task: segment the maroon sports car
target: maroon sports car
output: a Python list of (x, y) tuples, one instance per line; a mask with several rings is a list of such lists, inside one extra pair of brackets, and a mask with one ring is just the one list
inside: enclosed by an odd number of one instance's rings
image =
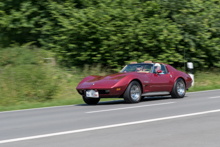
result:
[(150, 61), (146, 61), (142, 63), (133, 62), (126, 66), (118, 73), (110, 75), (104, 76), (96, 76), (92, 75), (85, 78), (80, 82), (76, 88), (80, 95), (82, 95), (84, 101), (88, 104), (97, 104), (101, 98), (124, 98), (125, 101), (129, 103), (136, 103), (141, 101), (144, 97), (149, 96), (159, 96), (170, 95), (174, 98), (183, 98), (187, 88), (191, 87), (192, 81), (191, 77), (187, 74), (181, 71), (176, 70), (175, 68), (167, 64), (161, 63), (154, 63)]

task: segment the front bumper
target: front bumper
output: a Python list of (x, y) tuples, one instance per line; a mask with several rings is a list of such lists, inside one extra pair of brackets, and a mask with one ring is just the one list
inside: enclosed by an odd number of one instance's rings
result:
[(119, 97), (124, 93), (125, 89), (126, 88), (120, 87), (116, 87), (118, 88), (114, 88), (100, 89), (93, 89), (95, 88), (87, 89), (77, 89), (78, 93), (83, 96), (86, 96), (86, 91), (89, 90), (94, 90), (99, 93), (99, 98), (117, 98)]

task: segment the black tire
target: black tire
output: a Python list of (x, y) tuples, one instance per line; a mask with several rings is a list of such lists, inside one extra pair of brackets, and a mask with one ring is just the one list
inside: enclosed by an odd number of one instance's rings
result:
[[(141, 88), (140, 84), (136, 81), (132, 81), (128, 86), (124, 93), (123, 98), (124, 96), (124, 101), (128, 103), (136, 103), (140, 102), (141, 98), (141, 93), (142, 95)], [(132, 93), (135, 92), (136, 92), (136, 94), (134, 93), (134, 95), (130, 94)]]
[(100, 98), (89, 98), (85, 96), (83, 96), (83, 99), (86, 104), (91, 105), (96, 105), (100, 100)]
[(184, 80), (180, 78), (178, 78), (175, 83), (171, 92), (172, 99), (173, 98), (183, 98), (184, 97), (186, 92), (186, 88)]

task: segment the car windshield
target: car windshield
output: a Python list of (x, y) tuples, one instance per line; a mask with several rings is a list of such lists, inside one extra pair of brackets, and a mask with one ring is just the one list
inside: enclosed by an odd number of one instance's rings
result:
[(126, 66), (120, 71), (120, 73), (135, 72), (141, 72), (150, 73), (152, 69), (153, 65), (154, 64), (130, 64)]

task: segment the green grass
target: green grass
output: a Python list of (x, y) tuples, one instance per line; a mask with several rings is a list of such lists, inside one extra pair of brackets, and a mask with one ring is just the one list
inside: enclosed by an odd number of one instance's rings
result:
[(193, 87), (189, 88), (189, 92), (200, 91), (207, 90), (220, 89), (220, 73), (215, 71), (211, 71), (213, 72), (197, 72), (195, 75), (195, 83)]
[[(81, 80), (85, 77), (89, 75), (106, 75), (108, 72), (99, 65), (94, 66), (90, 67), (87, 65), (82, 69), (73, 68), (71, 69), (65, 69), (55, 66), (48, 65), (44, 62), (43, 58), (47, 57), (51, 57), (52, 55), (43, 50), (33, 50), (31, 51), (24, 48), (12, 48), (0, 50), (0, 68), (4, 70), (0, 70), (0, 111), (16, 110), (34, 108), (65, 105), (84, 104), (82, 98), (76, 90), (76, 87)], [(197, 72), (195, 75), (195, 86), (189, 89), (189, 92), (205, 90), (220, 89), (220, 74), (216, 71), (210, 72)], [(101, 99), (101, 101), (107, 101), (116, 100), (118, 99)]]

